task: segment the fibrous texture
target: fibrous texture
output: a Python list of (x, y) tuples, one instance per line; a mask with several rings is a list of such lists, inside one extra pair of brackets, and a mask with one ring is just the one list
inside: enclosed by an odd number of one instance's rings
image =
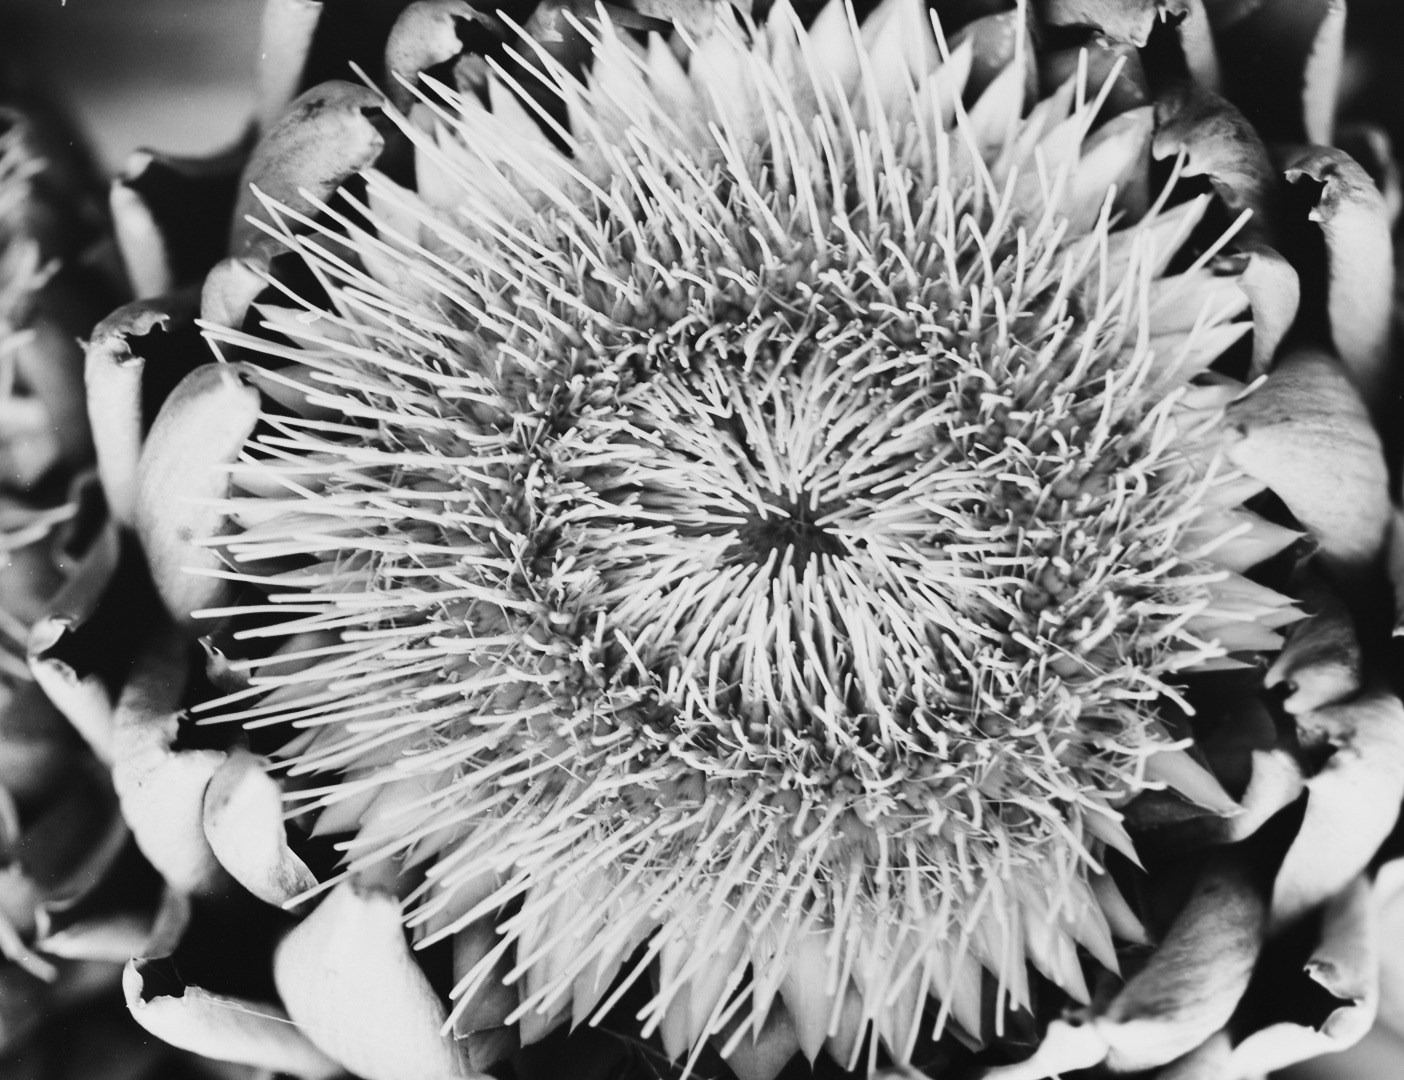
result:
[(1151, 139), (1148, 108), (1100, 118), (1102, 100), (1078, 77), (1026, 111), (1024, 49), (966, 107), (971, 47), (944, 43), (919, 4), (893, 2), (862, 24), (835, 4), (808, 29), (783, 5), (758, 29), (723, 26), (679, 55), (601, 25), (583, 84), (523, 41), (540, 85), (489, 77), (482, 100), (441, 88), (400, 121), (417, 148), (417, 193), (371, 172), (362, 215), (334, 230), (270, 203), (308, 265), (325, 295), (266, 309), (268, 333), (212, 330), (216, 345), (261, 354), (244, 375), (265, 394), (260, 424), (231, 473), (225, 573), (267, 597), (216, 612), (261, 621), (252, 634), (285, 639), (218, 717), (301, 729), (282, 751), (299, 808), (321, 811), (320, 830), (357, 830), (347, 854), (360, 873), (390, 861), (424, 870), (406, 910), (421, 944), (459, 939), (458, 1016), (502, 977), (519, 984), (523, 1027), (600, 1016), (647, 969), (656, 981), (643, 1018), (676, 1056), (716, 1035), (729, 1051), (769, 1023), (793, 1023), (800, 1048), (851, 1062), (870, 1023), (894, 1058), (910, 1057), (923, 1013), (980, 1037), (990, 1015), (1028, 1003), (1026, 963), (1085, 1001), (1079, 947), (1116, 966), (1105, 902), (1123, 910), (1101, 860), (1107, 845), (1130, 850), (1116, 807), (1159, 782), (1221, 810), (1229, 801), (1160, 717), (1182, 674), (1276, 647), (1295, 609), (1241, 572), (1295, 537), (1240, 506), (1260, 489), (1220, 454), (1221, 411), (1244, 387), (1209, 367), (1247, 328), (1245, 294), (1211, 265), (1218, 246), (1178, 259), (1208, 200), (1146, 202), (1138, 183)]

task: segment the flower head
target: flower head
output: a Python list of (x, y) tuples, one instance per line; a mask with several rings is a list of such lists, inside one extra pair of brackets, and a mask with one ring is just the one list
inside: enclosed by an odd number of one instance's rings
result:
[(1026, 960), (1075, 998), (1088, 999), (1078, 945), (1115, 969), (1103, 851), (1125, 843), (1115, 807), (1157, 781), (1221, 808), (1229, 800), (1157, 713), (1180, 673), (1279, 645), (1291, 602), (1238, 572), (1294, 538), (1240, 505), (1259, 489), (1223, 457), (1223, 410), (1243, 386), (1208, 369), (1245, 330), (1243, 291), (1211, 267), (1217, 244), (1168, 273), (1208, 200), (1142, 207), (1120, 189), (1149, 151), (1149, 108), (1095, 124), (1103, 100), (1075, 77), (1025, 116), (1022, 50), (965, 109), (971, 47), (941, 43), (920, 6), (891, 3), (858, 28), (841, 5), (807, 28), (783, 5), (750, 34), (723, 25), (680, 60), (662, 41), (640, 50), (604, 22), (585, 84), (541, 54), (547, 107), (501, 76), (488, 77), (486, 101), (445, 89), (421, 105), (433, 127), (403, 126), (419, 150), (417, 196), (375, 173), (350, 238), (290, 236), (330, 301), (269, 320), (291, 347), (237, 331), (214, 331), (214, 341), (294, 363), (257, 375), (273, 401), (232, 473), (235, 532), (219, 540), (237, 579), (270, 592), (270, 603), (221, 612), (287, 618), (266, 629), (288, 643), (252, 669), (246, 704), (224, 718), (306, 729), (282, 751), (305, 805), (356, 827), (353, 869), (393, 857), (428, 868), (408, 910), (423, 942), (488, 933), (494, 944), (455, 987), (461, 1016), (509, 953), (524, 1023), (596, 1016), (616, 998), (615, 974), (660, 965), (644, 1018), (676, 1055), (723, 1031), (732, 1047), (785, 1009), (811, 1058), (825, 1042), (848, 1065), (869, 1022), (898, 1061), (911, 1055), (924, 1008), (981, 1038), (987, 977), (1003, 1010), (1029, 1004)]

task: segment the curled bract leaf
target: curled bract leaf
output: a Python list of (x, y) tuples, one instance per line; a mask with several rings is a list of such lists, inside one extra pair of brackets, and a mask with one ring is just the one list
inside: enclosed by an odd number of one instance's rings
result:
[(1322, 556), (1333, 569), (1351, 572), (1372, 564), (1382, 551), (1390, 519), (1388, 480), (1381, 441), (1358, 391), (1335, 358), (1318, 351), (1300, 350), (1285, 357), (1263, 384), (1228, 407), (1227, 422), (1233, 435), (1228, 446), (1229, 459), (1247, 474), (1271, 487), (1320, 544)]
[(222, 260), (210, 269), (203, 282), (200, 301), (200, 311), (203, 319), (218, 325), (231, 326), (241, 325), (255, 299), (269, 284), (268, 258), (260, 255), (253, 258), (233, 257)]
[(495, 18), (462, 0), (416, 0), (401, 13), (390, 33), (386, 46), (387, 94), (396, 108), (407, 112), (416, 101), (415, 91), (420, 72), (455, 58), (464, 47), (458, 32), (460, 22), (479, 24), (494, 31), (499, 27)]
[[(153, 418), (146, 414), (153, 396), (151, 388), (169, 386), (199, 361), (200, 349), (192, 347), (187, 353), (172, 355), (168, 344), (176, 341), (175, 330), (180, 323), (192, 330), (189, 345), (194, 346), (191, 304), (173, 298), (151, 301), (137, 301), (117, 309), (95, 328), (86, 348), (85, 365), (89, 420), (97, 453), (98, 469), (109, 510), (121, 524), (132, 524), (135, 514), (137, 471), (144, 435)], [(148, 362), (160, 370), (147, 371)]]
[(1263, 890), (1252, 877), (1238, 851), (1229, 848), (1211, 857), (1186, 903), (1149, 959), (1093, 1021), (1108, 1046), (1107, 1064), (1117, 1071), (1134, 1071), (1162, 1066), (1194, 1049), (1226, 1025), (1246, 989), (1261, 946), (1268, 908)]
[[(1362, 875), (1324, 906), (1319, 942), (1303, 969), (1303, 978), (1312, 982), (1334, 1002), (1319, 1020), (1277, 1022), (1249, 1035), (1233, 1049), (1230, 1062), (1232, 1076), (1261, 1076), (1320, 1055), (1344, 1050), (1362, 1039), (1374, 1023), (1379, 1002), (1381, 941), (1376, 903), (1370, 883)], [(1283, 987), (1284, 994), (1297, 993), (1306, 999), (1306, 987)]]
[(1042, 1080), (1104, 1062), (1115, 1072), (1134, 1072), (1164, 1066), (1194, 1051), (1226, 1025), (1248, 985), (1263, 937), (1267, 912), (1264, 891), (1251, 877), (1237, 852), (1227, 851), (1211, 858), (1185, 905), (1150, 958), (1104, 1006), (1093, 1006), (1088, 1016), (1052, 1022), (1035, 1054), (1023, 1063), (990, 1070), (985, 1080)]
[(1253, 319), (1253, 347), (1252, 372), (1256, 377), (1268, 370), (1279, 346), (1296, 318), (1300, 303), (1300, 281), (1297, 273), (1289, 261), (1272, 248), (1248, 239), (1242, 245), (1242, 250), (1224, 257), (1220, 265), (1224, 268), (1238, 268), (1238, 285), (1248, 297)]
[(306, 213), (315, 212), (315, 202), (329, 197), (352, 175), (373, 163), (384, 147), (384, 139), (372, 120), (380, 109), (380, 96), (366, 87), (342, 81), (328, 81), (301, 94), (256, 145), (241, 175), (230, 234), (230, 253), (241, 256), (263, 246), (267, 235), (253, 222), (268, 219), (258, 193), (289, 208)]
[(239, 171), (248, 149), (242, 142), (210, 159), (179, 159), (147, 150), (135, 151), (112, 182), (109, 201), (115, 239), (135, 299), (159, 298), (195, 283), (222, 254), (226, 244)]
[(451, 1037), (441, 1033), (446, 1018), (444, 1007), (405, 942), (397, 900), (391, 895), (346, 881), (334, 888), (322, 903), (278, 945), (274, 959), (274, 977), (281, 998), (293, 1020), (322, 1051), (345, 1068), (367, 1080), (445, 1080), (473, 1075), (462, 1064)]
[(109, 196), (109, 206), (126, 275), (134, 294), (141, 299), (159, 296), (174, 287), (175, 275), (170, 254), (160, 227), (148, 203), (133, 186), (119, 178), (113, 182)]
[(1241, 800), (1240, 813), (1222, 820), (1219, 831), (1220, 838), (1225, 842), (1235, 842), (1248, 838), (1277, 813), (1296, 800), (1304, 789), (1304, 780), (1300, 766), (1293, 755), (1284, 749), (1260, 750), (1252, 751), (1250, 780)]
[(166, 956), (175, 946), (189, 924), (191, 906), (189, 896), (167, 886), (154, 909), (139, 911), (127, 909), (75, 916), (72, 909), (83, 906), (63, 898), (45, 902), (37, 912), (36, 948), (53, 957), (124, 964), (135, 956)]
[(1325, 582), (1303, 574), (1300, 589), (1308, 616), (1290, 628), (1287, 643), (1264, 675), (1264, 685), (1269, 688), (1283, 686), (1289, 691), (1282, 705), (1289, 713), (1298, 714), (1341, 703), (1353, 697), (1361, 689), (1362, 657), (1351, 612), (1333, 588)]
[(138, 503), (135, 518), (153, 580), (169, 611), (186, 627), (195, 627), (194, 612), (217, 603), (227, 594), (228, 584), (213, 575), (224, 566), (218, 555), (199, 541), (220, 533), (227, 515), (217, 502), (228, 494), (229, 478), (224, 467), (235, 460), (260, 417), (260, 393), (245, 381), (246, 373), (239, 365), (211, 364), (196, 369), (182, 380), (163, 405), (143, 446), (137, 474)]
[(1404, 793), (1404, 706), (1392, 692), (1373, 688), (1352, 701), (1305, 714), (1298, 719), (1306, 734), (1322, 737), (1337, 749), (1319, 773), (1306, 781), (1308, 796), (1304, 820), (1280, 867), (1273, 892), (1272, 917), (1275, 926), (1287, 924), (1340, 893), (1365, 869), (1397, 822)]
[(204, 829), (214, 854), (234, 879), (263, 901), (280, 906), (316, 886), (316, 879), (300, 858), (289, 849), (284, 832), (281, 791), (276, 781), (266, 775), (259, 760), (245, 750), (231, 751), (210, 782), (203, 801)]
[(189, 892), (208, 892), (225, 880), (203, 829), (202, 811), (205, 788), (226, 757), (221, 751), (176, 749), (179, 704), (187, 679), (186, 643), (175, 626), (150, 626), (130, 676), (117, 701), (113, 733), (113, 780), (126, 818), (143, 853), (173, 887)]
[(201, 296), (201, 316), (226, 326), (239, 326), (255, 296), (264, 287), (269, 263), (282, 247), (281, 241), (269, 235), (265, 228), (274, 224), (267, 206), (272, 201), (294, 214), (314, 216), (320, 203), (331, 197), (351, 176), (374, 163), (384, 148), (384, 138), (373, 120), (380, 112), (381, 99), (372, 89), (334, 79), (318, 85), (300, 95), (258, 141), (241, 174), (233, 215), (227, 258), (216, 264), (206, 277)]
[(1320, 185), (1320, 193), (1309, 216), (1324, 229), (1328, 259), (1328, 311), (1331, 333), (1338, 355), (1355, 380), (1367, 402), (1379, 409), (1390, 379), (1390, 335), (1394, 296), (1394, 256), (1388, 211), (1383, 195), (1362, 167), (1341, 150), (1315, 146), (1295, 158), (1285, 172), (1288, 180), (1297, 184), (1305, 178)]
[(110, 523), (101, 528), (68, 579), (30, 630), (28, 641), (28, 664), (37, 684), (83, 736), (101, 761), (112, 761), (113, 705), (111, 693), (92, 657), (94, 645), (85, 629), (96, 619), (99, 606), (112, 581), (119, 562), (119, 540), (116, 528)]
[(1277, 179), (1262, 139), (1251, 122), (1228, 101), (1213, 92), (1191, 83), (1178, 83), (1156, 99), (1156, 131), (1151, 151), (1158, 160), (1184, 153), (1184, 175), (1205, 175), (1224, 204), (1232, 211), (1250, 210), (1254, 214), (1247, 228), (1255, 235), (1271, 230)]
[(122, 976), (123, 993), (131, 1015), (144, 1029), (169, 1044), (207, 1057), (314, 1080), (340, 1075), (342, 1068), (319, 1051), (281, 1009), (274, 1005), (213, 993), (196, 986), (184, 986), (175, 993), (165, 993), (150, 983), (147, 962), (134, 959), (127, 963)]
[(1367, 122), (1356, 122), (1342, 126), (1337, 136), (1336, 145), (1342, 149), (1368, 173), (1383, 196), (1387, 218), (1392, 231), (1400, 217), (1401, 207), (1404, 203), (1404, 188), (1401, 184), (1401, 172), (1392, 140), (1388, 132), (1378, 124)]

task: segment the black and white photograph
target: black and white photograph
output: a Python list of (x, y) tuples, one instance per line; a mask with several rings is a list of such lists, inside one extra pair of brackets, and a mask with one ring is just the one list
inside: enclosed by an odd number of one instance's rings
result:
[(1404, 7), (1387, 0), (0, 0), (0, 1080), (1404, 1080), (1404, 262), (1395, 255), (1404, 195)]

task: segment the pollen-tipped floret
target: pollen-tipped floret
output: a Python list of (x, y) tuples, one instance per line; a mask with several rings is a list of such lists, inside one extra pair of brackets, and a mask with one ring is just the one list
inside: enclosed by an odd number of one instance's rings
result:
[(719, 28), (684, 55), (601, 26), (585, 84), (536, 54), (540, 86), (490, 78), (482, 101), (443, 89), (400, 121), (417, 148), (417, 194), (372, 173), (362, 216), (285, 237), (310, 264), (329, 302), (266, 308), (268, 333), (212, 332), (272, 361), (249, 376), (266, 394), (261, 427), (233, 472), (232, 532), (217, 541), (242, 580), (270, 595), (251, 609), (287, 640), (219, 716), (303, 728), (284, 754), (326, 830), (354, 829), (353, 868), (393, 861), (427, 868), (408, 910), (421, 940), (487, 940), (460, 951), (459, 1014), (502, 974), (519, 985), (523, 1028), (600, 1015), (655, 961), (655, 992), (642, 1017), (676, 1055), (715, 1035), (728, 1051), (768, 1024), (793, 1023), (798, 1047), (851, 1062), (870, 1023), (895, 1059), (911, 1055), (923, 1013), (982, 1035), (990, 980), (999, 1011), (1028, 1003), (1027, 960), (1075, 998), (1087, 997), (1078, 948), (1115, 967), (1102, 851), (1128, 845), (1115, 808), (1147, 785), (1166, 780), (1197, 800), (1226, 799), (1160, 718), (1181, 673), (1275, 646), (1294, 609), (1240, 573), (1293, 538), (1240, 506), (1258, 488), (1221, 461), (1219, 414), (1243, 387), (1208, 368), (1247, 328), (1244, 293), (1213, 266), (1218, 244), (1167, 274), (1208, 200), (1148, 204), (1138, 183), (1151, 129), (1147, 109), (1101, 118), (1102, 98), (1077, 79), (1026, 112), (1024, 50), (975, 95), (968, 47), (933, 36), (921, 5), (891, 2), (860, 27), (836, 4), (808, 30), (782, 5), (760, 29)]

